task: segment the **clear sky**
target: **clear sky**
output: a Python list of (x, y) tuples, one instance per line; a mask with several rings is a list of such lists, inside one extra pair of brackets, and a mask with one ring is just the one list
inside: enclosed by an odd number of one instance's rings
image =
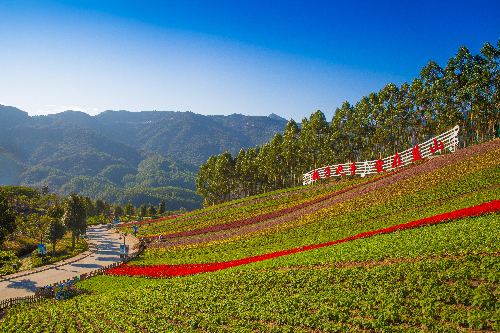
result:
[(0, 104), (15, 106), (33, 115), (55, 113), (70, 109), (84, 111), (92, 115), (107, 110), (157, 110), (190, 111), (201, 114), (221, 114), (268, 115), (272, 113), (299, 121), (318, 109), (322, 110), (329, 120), (345, 100), (353, 103), (388, 83), (400, 84), (410, 82), (431, 59), (444, 68), (448, 59), (463, 45), (476, 55), (486, 41), (496, 45), (500, 37), (500, 1), (292, 1), (126, 1), (44, 1), (0, 0)]

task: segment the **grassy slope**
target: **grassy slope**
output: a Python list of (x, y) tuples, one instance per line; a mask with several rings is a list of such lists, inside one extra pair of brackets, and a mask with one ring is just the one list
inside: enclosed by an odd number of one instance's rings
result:
[[(48, 302), (13, 308), (0, 325), (0, 331), (39, 331), (56, 328), (71, 332), (84, 329), (88, 331), (171, 332), (249, 332), (254, 331), (289, 332), (456, 332), (473, 329), (486, 332), (500, 331), (500, 214), (490, 214), (485, 216), (463, 219), (443, 224), (358, 240), (210, 273), (164, 280), (122, 277), (102, 276), (79, 283), (79, 287), (92, 291), (98, 295), (81, 295), (74, 299), (53, 304)], [(151, 252), (143, 258), (152, 263), (185, 263), (219, 261), (338, 239), (356, 233), (385, 227), (500, 198), (498, 163), (491, 159), (491, 164), (481, 170), (453, 175), (454, 183), (428, 176), (432, 184), (418, 191), (391, 196), (379, 197), (387, 188), (379, 189), (370, 196), (354, 198), (350, 204), (345, 203), (341, 213), (333, 215), (335, 207), (327, 211), (330, 215), (317, 213), (311, 223), (284, 230), (277, 228), (268, 234), (213, 246), (164, 252)], [(369, 199), (378, 197), (383, 204), (377, 204)], [(363, 209), (349, 209), (358, 205), (365, 202)], [(76, 299), (80, 310), (74, 311)]]
[[(500, 176), (500, 166), (498, 161), (500, 150), (496, 150), (421, 175), (394, 183), (390, 185), (298, 218), (272, 227), (216, 241), (172, 247), (172, 251), (165, 251), (165, 248), (150, 249), (140, 258), (131, 264), (172, 264), (217, 262), (237, 259), (297, 247), (327, 242), (348, 237), (363, 232), (367, 232), (475, 205), (500, 198)], [(479, 165), (470, 164), (471, 160), (482, 163)], [(341, 187), (347, 187), (347, 183)]]
[[(73, 316), (78, 316), (78, 324), (68, 328), (70, 332), (85, 326), (103, 330), (137, 332), (141, 331), (192, 332), (201, 327), (206, 331), (249, 332), (253, 330), (273, 332), (322, 332), (357, 332), (363, 329), (381, 332), (458, 332), (460, 328), (472, 328), (498, 331), (500, 322), (498, 316), (498, 285), (500, 281), (500, 259), (498, 255), (500, 224), (500, 214), (492, 214), (481, 217), (464, 219), (445, 224), (400, 232), (341, 244), (212, 273), (165, 280), (102, 276), (79, 283), (79, 287), (98, 293), (58, 303), (41, 303), (30, 307), (14, 308), (0, 326), (1, 331), (14, 331), (23, 327), (30, 331), (41, 325), (60, 327), (74, 323)], [(76, 300), (80, 311), (74, 311)]]

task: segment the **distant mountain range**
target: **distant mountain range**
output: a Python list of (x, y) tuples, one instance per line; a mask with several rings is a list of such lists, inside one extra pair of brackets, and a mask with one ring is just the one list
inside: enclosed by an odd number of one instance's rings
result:
[(273, 114), (267, 117), (235, 114), (228, 116), (205, 116), (190, 112), (156, 111), (131, 112), (125, 111), (105, 111), (95, 116), (78, 111), (68, 111), (46, 116), (32, 116), (14, 107), (0, 105), (0, 185), (47, 186), (58, 194), (67, 195), (72, 192), (121, 204), (131, 203), (137, 206), (143, 203), (157, 204), (168, 196), (171, 200), (166, 209), (173, 210), (182, 207), (193, 209), (201, 207), (201, 198), (194, 193), (196, 174), (200, 165), (213, 155), (228, 151), (234, 156), (243, 148), (253, 147), (270, 141), (276, 132), (284, 132), (287, 120)]

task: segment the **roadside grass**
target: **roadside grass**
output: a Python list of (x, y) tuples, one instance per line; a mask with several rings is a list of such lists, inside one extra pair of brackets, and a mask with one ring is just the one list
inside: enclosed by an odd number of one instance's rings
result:
[(71, 236), (71, 232), (67, 232), (63, 239), (57, 242), (56, 247), (56, 253), (53, 257), (52, 244), (46, 244), (47, 250), (47, 255), (44, 261), (39, 255), (37, 247), (39, 240), (28, 238), (24, 236), (20, 236), (14, 241), (9, 242), (6, 244), (7, 248), (19, 249), (23, 253), (27, 251), (23, 250), (28, 246), (31, 251), (22, 256), (18, 256), (19, 260), (13, 260), (17, 265), (16, 269), (4, 269), (0, 270), (0, 276), (11, 274), (21, 271), (27, 270), (60, 261), (68, 259), (88, 250), (88, 244), (84, 239), (80, 238), (79, 242), (75, 242), (75, 250), (71, 251), (72, 240)]
[(38, 254), (38, 250), (33, 251), (31, 256), (32, 268), (40, 267), (41, 266), (64, 260), (68, 259), (88, 250), (88, 244), (84, 239), (80, 238), (79, 242), (75, 242), (75, 250), (71, 252), (72, 242), (71, 232), (67, 232), (63, 239), (56, 243), (56, 254), (57, 255), (53, 256), (52, 248), (52, 244), (47, 244), (47, 255), (44, 261), (42, 263), (42, 258)]

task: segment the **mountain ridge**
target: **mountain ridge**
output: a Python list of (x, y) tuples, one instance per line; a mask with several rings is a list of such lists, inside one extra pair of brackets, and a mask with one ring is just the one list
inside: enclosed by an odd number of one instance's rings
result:
[[(284, 132), (286, 119), (271, 115), (258, 117), (235, 114), (228, 116), (205, 116), (191, 112), (167, 111), (146, 111), (136, 112), (107, 110), (93, 117), (85, 112), (69, 110), (44, 116), (29, 116), (27, 112), (14, 107), (0, 105), (0, 161), (6, 166), (0, 174), (0, 184), (39, 187), (46, 185), (58, 194), (67, 195), (72, 191), (95, 198), (100, 197), (109, 201), (122, 204), (128, 203), (125, 198), (131, 198), (125, 192), (135, 188), (147, 189), (176, 188), (186, 191), (182, 196), (190, 196), (191, 209), (201, 208), (201, 201), (196, 193), (195, 180), (199, 165), (207, 160), (210, 155), (217, 155), (225, 151), (235, 154), (241, 149), (259, 145), (269, 141), (276, 132)], [(135, 195), (134, 203), (140, 202), (140, 196)]]

